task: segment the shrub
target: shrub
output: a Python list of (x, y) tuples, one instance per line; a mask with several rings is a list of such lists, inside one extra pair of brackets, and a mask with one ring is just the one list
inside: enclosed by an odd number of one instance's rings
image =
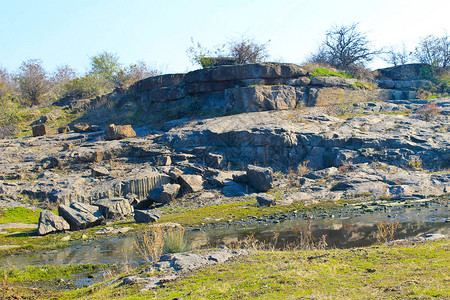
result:
[(440, 113), (440, 110), (438, 106), (434, 103), (427, 103), (420, 108), (416, 110), (415, 114), (418, 115), (419, 118), (425, 121), (431, 121), (435, 119)]
[(65, 86), (65, 91), (62, 96), (67, 99), (74, 99), (89, 98), (97, 96), (105, 93), (112, 88), (104, 79), (94, 74), (91, 74), (84, 77), (76, 78), (68, 82)]
[(18, 75), (16, 79), (18, 83), (21, 97), (32, 105), (38, 105), (42, 103), (45, 95), (49, 90), (49, 83), (47, 78), (47, 74), (42, 65), (42, 61), (36, 59), (32, 59), (22, 63)]

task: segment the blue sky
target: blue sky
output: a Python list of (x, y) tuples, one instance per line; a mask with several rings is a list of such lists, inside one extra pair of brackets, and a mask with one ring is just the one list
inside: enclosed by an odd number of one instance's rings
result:
[[(104, 51), (116, 53), (123, 64), (127, 65), (142, 60), (166, 73), (183, 72), (197, 68), (189, 62), (186, 50), (191, 45), (191, 38), (209, 48), (245, 34), (263, 43), (270, 40), (268, 49), (272, 59), (301, 64), (311, 52), (315, 51), (324, 37), (325, 31), (334, 25), (347, 24), (359, 22), (361, 30), (367, 33), (375, 48), (394, 46), (401, 46), (403, 42), (412, 50), (419, 39), (429, 34), (442, 35), (450, 32), (450, 0), (411, 1), (401, 0), (354, 1), (350, 0), (279, 0), (275, 1), (257, 0), (159, 0), (0, 0), (0, 67), (5, 67), (11, 72), (15, 72), (23, 61), (34, 58), (41, 59), (47, 71), (54, 71), (57, 66), (67, 64), (83, 74), (89, 67), (89, 57)], [(383, 61), (375, 61), (370, 67), (382, 67)]]

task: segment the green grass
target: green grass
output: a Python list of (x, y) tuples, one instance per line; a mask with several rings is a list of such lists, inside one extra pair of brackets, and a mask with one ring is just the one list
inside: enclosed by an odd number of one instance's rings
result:
[(39, 215), (42, 210), (38, 209), (30, 209), (22, 207), (15, 207), (13, 208), (0, 208), (0, 224), (11, 223), (16, 223), (14, 222), (29, 224), (38, 224)]
[(165, 287), (146, 292), (139, 292), (139, 286), (122, 286), (118, 284), (106, 288), (100, 284), (93, 287), (66, 292), (61, 295), (66, 298), (103, 299), (109, 298), (124, 299), (172, 299), (176, 298), (191, 299), (297, 299), (301, 298), (316, 299), (429, 299), (433, 298), (446, 299), (450, 298), (449, 273), (450, 258), (449, 251), (449, 240), (415, 245), (377, 246), (364, 248), (282, 252), (258, 251), (253, 255), (242, 257), (233, 262), (204, 268), (165, 285)]
[(83, 264), (79, 265), (59, 265), (57, 266), (53, 265), (27, 266), (22, 268), (18, 268), (14, 267), (5, 269), (0, 269), (0, 272), (8, 278), (9, 282), (21, 282), (28, 281), (49, 280), (54, 279), (67, 278), (68, 276), (82, 272), (90, 272), (95, 271), (99, 269), (108, 267), (108, 265), (102, 265)]
[[(191, 209), (183, 209), (177, 208), (173, 209), (169, 207), (162, 209), (164, 213), (158, 222), (175, 222), (180, 224), (185, 227), (197, 226), (208, 223), (213, 223), (217, 222), (216, 220), (223, 222), (230, 220), (240, 220), (252, 217), (262, 217), (280, 214), (296, 210), (299, 211), (301, 210), (306, 211), (320, 209), (329, 209), (342, 207), (346, 203), (351, 203), (353, 200), (337, 201), (324, 200), (316, 204), (305, 206), (303, 202), (296, 202), (290, 205), (266, 207), (258, 207), (256, 204), (256, 200), (254, 198), (243, 202), (241, 202), (210, 206)], [(277, 191), (272, 191), (272, 194), (277, 198), (281, 198)]]
[(335, 69), (330, 67), (331, 68), (326, 68), (321, 66), (313, 65), (306, 65), (305, 68), (308, 72), (308, 77), (313, 78), (311, 77), (324, 76), (333, 76), (345, 78), (355, 78), (355, 76), (345, 71)]

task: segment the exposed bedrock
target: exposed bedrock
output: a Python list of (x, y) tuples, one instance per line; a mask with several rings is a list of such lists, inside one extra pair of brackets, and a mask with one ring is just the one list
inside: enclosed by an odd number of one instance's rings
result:
[(319, 114), (311, 114), (292, 111), (278, 111), (276, 112), (260, 112), (236, 115), (199, 121), (195, 124), (172, 129), (160, 138), (177, 151), (192, 151), (194, 154), (197, 149), (207, 152), (221, 153), (225, 161), (243, 169), (249, 163), (265, 166), (271, 166), (276, 170), (296, 169), (303, 161), (308, 161), (308, 168), (319, 169), (350, 163), (359, 163), (377, 161), (408, 168), (413, 161), (420, 160), (426, 169), (437, 170), (450, 167), (450, 135), (443, 122), (425, 122), (418, 119), (400, 115), (376, 114), (342, 119)]

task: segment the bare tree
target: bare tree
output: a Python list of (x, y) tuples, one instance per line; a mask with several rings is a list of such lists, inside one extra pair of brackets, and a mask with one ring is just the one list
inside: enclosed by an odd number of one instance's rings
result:
[(401, 50), (398, 51), (393, 47), (386, 51), (386, 57), (383, 59), (388, 63), (389, 63), (395, 66), (407, 64), (410, 60), (412, 55), (412, 52), (407, 50), (405, 44), (403, 44)]
[(130, 78), (130, 83), (133, 83), (137, 81), (148, 77), (160, 75), (161, 73), (159, 70), (150, 68), (144, 61), (139, 61), (135, 64), (133, 64), (128, 67), (127, 71), (128, 75)]
[(243, 36), (239, 39), (232, 40), (224, 45), (228, 48), (228, 54), (229, 56), (237, 59), (237, 64), (255, 63), (265, 61), (269, 57), (267, 49), (267, 43), (259, 43), (253, 38)]
[(439, 37), (433, 35), (429, 35), (420, 41), (418, 46), (415, 50), (415, 55), (419, 62), (428, 64), (435, 67), (446, 67), (450, 65), (450, 39), (448, 35), (443, 36)]
[(367, 62), (371, 61), (375, 56), (383, 52), (380, 50), (370, 50), (370, 42), (365, 33), (360, 32), (358, 29), (358, 23), (355, 23), (348, 26), (344, 25), (337, 27), (336, 25), (326, 32), (326, 38), (317, 53), (313, 54), (309, 61), (313, 62), (326, 63), (338, 68), (345, 69), (351, 69), (359, 65), (363, 65)]
[(37, 59), (30, 59), (29, 61), (23, 62), (19, 69), (18, 75), (16, 79), (18, 83), (20, 94), (23, 99), (28, 101), (31, 105), (37, 105), (42, 103), (44, 96), (48, 91), (49, 88), (46, 71), (44, 69), (42, 65), (42, 61)]

